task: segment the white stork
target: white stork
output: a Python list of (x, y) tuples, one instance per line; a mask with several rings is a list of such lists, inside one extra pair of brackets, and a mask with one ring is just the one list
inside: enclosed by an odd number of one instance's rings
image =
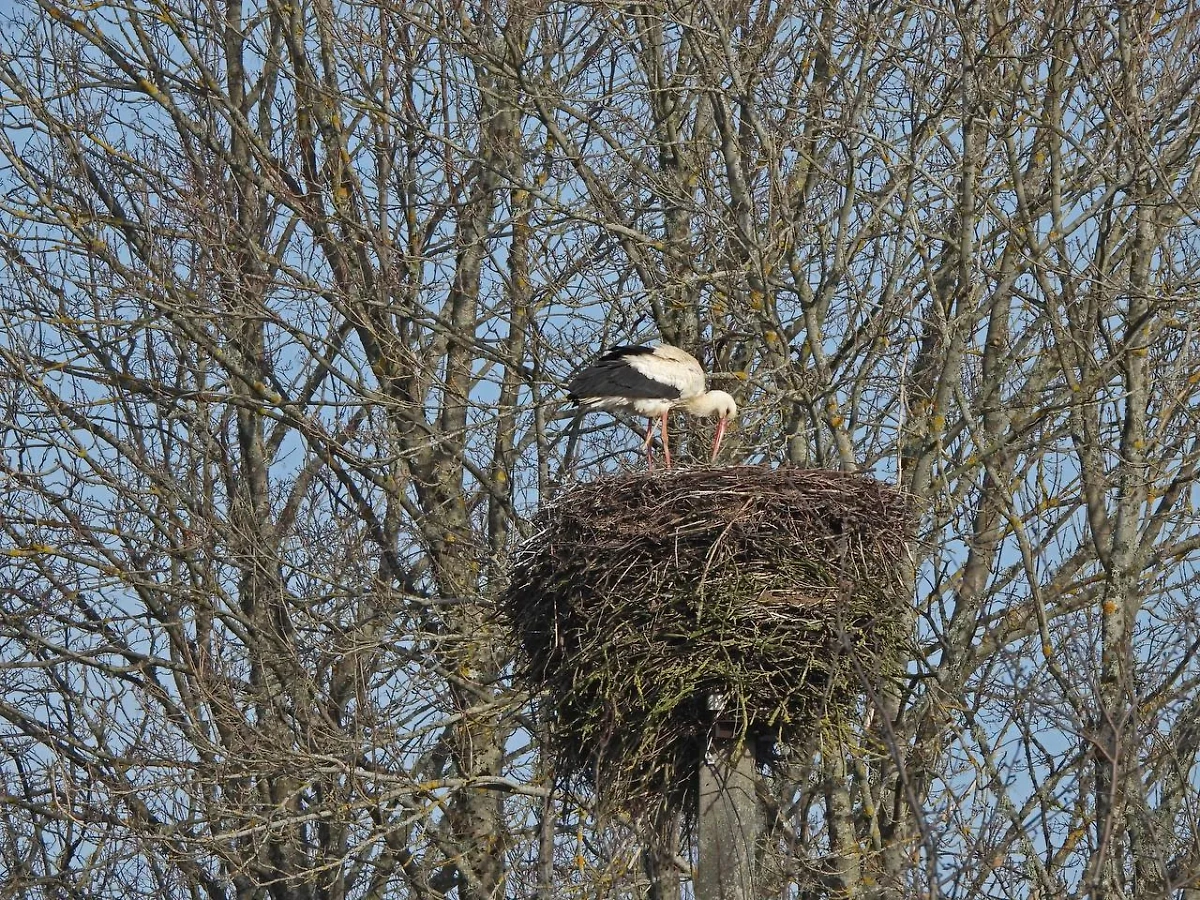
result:
[(712, 462), (716, 459), (729, 419), (737, 414), (737, 406), (732, 396), (721, 390), (706, 391), (704, 372), (699, 362), (690, 354), (674, 346), (663, 344), (656, 346), (621, 346), (608, 351), (593, 364), (577, 372), (568, 384), (568, 397), (585, 411), (600, 410), (632, 413), (650, 418), (643, 446), (648, 462), (652, 462), (651, 447), (657, 418), (661, 420), (662, 443), (666, 467), (671, 468), (667, 425), (668, 415), (674, 407), (696, 416), (719, 417), (712, 450)]

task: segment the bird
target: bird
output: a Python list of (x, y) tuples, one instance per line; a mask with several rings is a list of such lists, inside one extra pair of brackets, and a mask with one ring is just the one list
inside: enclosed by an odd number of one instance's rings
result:
[(667, 423), (669, 411), (676, 408), (695, 416), (719, 418), (712, 449), (712, 462), (716, 460), (729, 420), (738, 414), (736, 402), (730, 394), (720, 390), (706, 390), (705, 373), (697, 359), (682, 349), (666, 344), (654, 346), (618, 346), (601, 355), (597, 361), (575, 373), (567, 386), (568, 396), (583, 412), (601, 410), (613, 412), (630, 412), (650, 419), (643, 446), (649, 465), (653, 465), (651, 446), (657, 420), (661, 420), (662, 444), (666, 468), (671, 468)]

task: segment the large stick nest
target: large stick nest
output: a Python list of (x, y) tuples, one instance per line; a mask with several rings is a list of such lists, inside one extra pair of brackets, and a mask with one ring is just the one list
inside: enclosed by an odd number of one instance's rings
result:
[(802, 746), (818, 723), (835, 717), (862, 696), (866, 684), (897, 668), (909, 599), (900, 566), (912, 529), (910, 508), (901, 493), (865, 476), (834, 471), (735, 467), (632, 475), (576, 486), (537, 514), (537, 533), (517, 552), (503, 608), (525, 652), (527, 685), (544, 695), (558, 777), (597, 788), (601, 801), (634, 814), (689, 808), (699, 764), (715, 724), (753, 738)]

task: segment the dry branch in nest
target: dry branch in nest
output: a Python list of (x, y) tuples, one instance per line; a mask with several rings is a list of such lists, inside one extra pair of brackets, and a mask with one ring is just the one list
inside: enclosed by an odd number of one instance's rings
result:
[(577, 486), (538, 513), (536, 534), (516, 554), (503, 609), (525, 652), (527, 686), (545, 696), (558, 777), (591, 785), (605, 804), (634, 814), (688, 809), (698, 766), (716, 721), (752, 738), (765, 736), (789, 745), (803, 743), (813, 727), (861, 698), (865, 676), (874, 679), (898, 666), (908, 599), (900, 565), (912, 528), (909, 506), (899, 492), (865, 476), (835, 471), (733, 467), (629, 475)]

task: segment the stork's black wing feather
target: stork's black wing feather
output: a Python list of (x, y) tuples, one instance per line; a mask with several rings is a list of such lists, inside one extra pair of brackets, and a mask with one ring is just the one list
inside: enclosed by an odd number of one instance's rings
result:
[(629, 356), (638, 356), (655, 352), (653, 347), (616, 347), (604, 354), (597, 362), (575, 374), (567, 386), (569, 398), (574, 401), (590, 397), (622, 397), (632, 399), (679, 399), (681, 392), (678, 387), (658, 381), (643, 374), (628, 363), (625, 358)]
[(603, 362), (620, 359), (629, 356), (637, 356), (653, 354), (655, 349), (654, 347), (646, 346), (617, 346), (602, 354), (599, 358), (598, 362)]

